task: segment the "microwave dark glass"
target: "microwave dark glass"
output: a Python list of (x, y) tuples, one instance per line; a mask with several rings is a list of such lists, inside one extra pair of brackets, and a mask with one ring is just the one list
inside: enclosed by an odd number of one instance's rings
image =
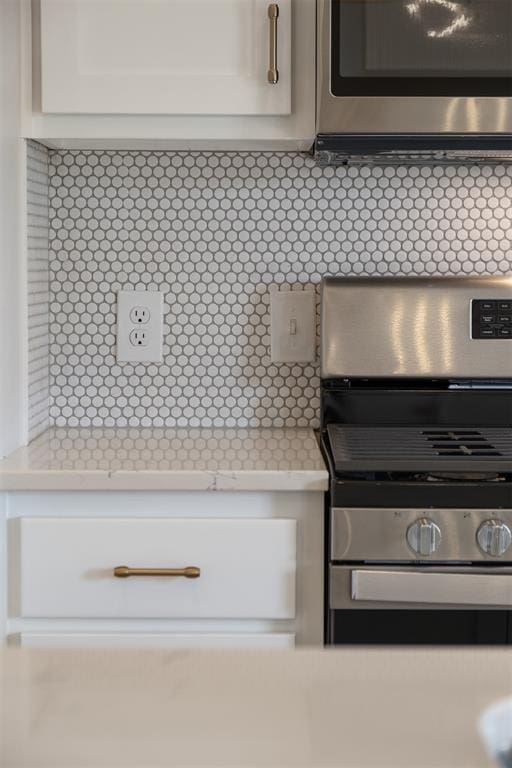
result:
[(512, 91), (512, 0), (331, 0), (331, 91), (334, 96), (496, 96), (511, 97)]

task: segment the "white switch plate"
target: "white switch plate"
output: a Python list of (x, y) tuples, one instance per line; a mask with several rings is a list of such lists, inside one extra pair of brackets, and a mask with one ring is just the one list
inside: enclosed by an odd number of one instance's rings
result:
[(271, 358), (273, 362), (311, 362), (315, 360), (316, 325), (315, 308), (315, 293), (311, 291), (288, 291), (271, 293)]
[(161, 293), (146, 291), (124, 291), (117, 294), (117, 362), (162, 362), (163, 346), (163, 298)]

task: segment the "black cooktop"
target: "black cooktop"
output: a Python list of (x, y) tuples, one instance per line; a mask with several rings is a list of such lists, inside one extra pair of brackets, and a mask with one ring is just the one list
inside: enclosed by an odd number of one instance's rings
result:
[(414, 472), (427, 473), (431, 472), (464, 473), (512, 473), (512, 427), (507, 427), (413, 426), (328, 424), (327, 430), (336, 472)]

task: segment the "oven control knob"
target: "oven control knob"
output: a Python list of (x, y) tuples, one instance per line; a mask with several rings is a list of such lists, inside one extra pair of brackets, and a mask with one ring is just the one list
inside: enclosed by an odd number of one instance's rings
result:
[(441, 531), (438, 525), (433, 521), (427, 518), (421, 518), (412, 524), (407, 531), (407, 542), (413, 551), (422, 556), (430, 556), (438, 549), (441, 539)]
[(477, 532), (477, 542), (482, 551), (487, 554), (496, 557), (502, 556), (509, 548), (512, 542), (512, 533), (510, 527), (501, 520), (487, 520), (481, 524)]

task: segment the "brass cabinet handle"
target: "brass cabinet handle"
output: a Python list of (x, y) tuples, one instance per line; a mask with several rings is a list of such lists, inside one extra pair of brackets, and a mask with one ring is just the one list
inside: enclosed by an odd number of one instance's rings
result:
[(191, 579), (200, 578), (200, 567), (191, 566), (180, 568), (131, 568), (127, 566), (116, 566), (113, 571), (113, 576), (120, 578), (127, 578), (133, 576), (153, 576), (182, 577)]
[(279, 5), (276, 3), (271, 3), (268, 7), (268, 17), (270, 21), (269, 48), (269, 68), (267, 74), (267, 79), (269, 84), (278, 84), (279, 75), (277, 62), (278, 58), (278, 39), (277, 41), (278, 29)]

